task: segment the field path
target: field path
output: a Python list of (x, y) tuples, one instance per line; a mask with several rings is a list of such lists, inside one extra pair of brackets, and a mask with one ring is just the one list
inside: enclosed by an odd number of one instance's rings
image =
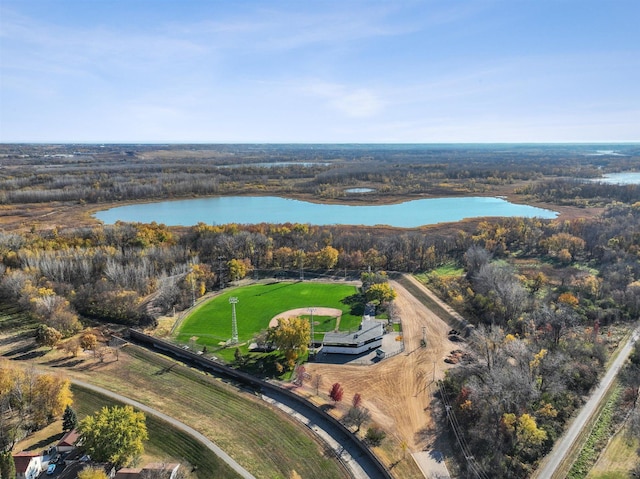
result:
[(191, 427), (159, 411), (134, 400), (113, 392), (101, 387), (82, 381), (76, 379), (72, 379), (73, 383), (86, 389), (88, 389), (126, 404), (130, 405), (140, 410), (157, 417), (165, 421), (174, 427), (190, 435), (203, 444), (213, 453), (226, 463), (244, 479), (256, 479), (255, 477), (234, 460), (218, 446), (212, 441)]

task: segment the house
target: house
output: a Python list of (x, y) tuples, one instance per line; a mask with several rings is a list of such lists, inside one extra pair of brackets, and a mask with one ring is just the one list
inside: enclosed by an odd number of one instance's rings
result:
[(62, 453), (73, 451), (77, 446), (77, 442), (79, 438), (79, 434), (75, 429), (66, 433), (60, 440), (56, 446), (57, 452)]
[(150, 477), (166, 479), (176, 479), (180, 464), (176, 463), (151, 463), (141, 468), (124, 468), (119, 470), (113, 479), (143, 479), (147, 477)]
[(358, 331), (345, 333), (343, 332), (330, 332), (325, 334), (322, 346), (322, 352), (326, 353), (349, 354), (356, 355), (382, 346), (382, 338), (384, 334), (383, 322), (367, 319), (363, 319)]
[(42, 470), (42, 463), (43, 457), (39, 452), (31, 451), (23, 451), (12, 455), (13, 456), (16, 472), (16, 479), (34, 479), (39, 475)]

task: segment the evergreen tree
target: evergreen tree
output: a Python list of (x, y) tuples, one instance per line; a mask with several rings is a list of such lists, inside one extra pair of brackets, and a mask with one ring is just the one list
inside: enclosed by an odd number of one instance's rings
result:
[(12, 455), (10, 451), (7, 451), (0, 453), (0, 479), (12, 479), (16, 477), (15, 464)]
[(74, 410), (68, 405), (67, 406), (63, 414), (63, 418), (62, 427), (63, 431), (70, 431), (76, 428), (78, 421), (77, 416)]

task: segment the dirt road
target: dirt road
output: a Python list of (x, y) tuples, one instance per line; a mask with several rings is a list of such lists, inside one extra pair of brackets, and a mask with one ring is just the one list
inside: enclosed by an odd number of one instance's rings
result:
[[(370, 410), (373, 420), (382, 426), (390, 434), (397, 436), (398, 440), (405, 443), (410, 452), (423, 450), (432, 439), (425, 431), (432, 425), (430, 405), (433, 388), (432, 381), (443, 377), (444, 370), (451, 366), (443, 361), (452, 349), (458, 349), (461, 345), (448, 340), (449, 327), (397, 282), (391, 282), (397, 294), (396, 302), (402, 322), (405, 352), (370, 366), (344, 365), (309, 363), (306, 370), (313, 376), (319, 374), (323, 379), (323, 387), (319, 394), (325, 398), (331, 384), (338, 382), (343, 386), (345, 393), (343, 409), (348, 407), (354, 394), (359, 392), (363, 399), (363, 405)], [(312, 395), (316, 392), (311, 385), (306, 385), (306, 395)], [(421, 347), (424, 327), (428, 346)]]

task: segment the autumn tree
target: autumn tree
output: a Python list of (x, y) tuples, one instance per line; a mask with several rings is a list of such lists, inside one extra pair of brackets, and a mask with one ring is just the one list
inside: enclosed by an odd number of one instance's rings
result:
[(326, 269), (330, 269), (334, 268), (338, 261), (339, 254), (338, 250), (331, 246), (326, 246), (319, 251), (316, 256), (316, 261), (318, 267)]
[(88, 467), (77, 473), (77, 479), (108, 479), (108, 477), (103, 469), (91, 467)]
[(51, 348), (51, 351), (62, 338), (62, 334), (54, 328), (44, 325), (40, 325), (36, 331), (36, 341), (37, 343)]
[(488, 264), (491, 259), (491, 254), (484, 248), (480, 246), (474, 245), (466, 251), (463, 257), (467, 271), (467, 278), (473, 278), (480, 270), (484, 265)]
[(336, 403), (341, 401), (343, 397), (344, 392), (343, 387), (339, 384), (341, 383), (334, 383), (331, 388), (329, 392), (329, 397)]
[(236, 281), (245, 278), (247, 274), (251, 272), (253, 268), (249, 259), (231, 259), (227, 264), (230, 277), (231, 281)]
[(502, 420), (506, 430), (511, 433), (515, 434), (516, 444), (516, 450), (528, 448), (534, 448), (539, 446), (547, 439), (547, 434), (545, 430), (538, 428), (534, 417), (526, 413), (518, 417), (514, 414), (510, 413), (505, 413)]
[(365, 294), (367, 301), (372, 302), (376, 304), (382, 304), (391, 301), (396, 298), (396, 293), (391, 286), (387, 283), (378, 283), (371, 285), (367, 290)]
[(352, 399), (352, 407), (357, 408), (359, 408), (362, 404), (362, 398), (360, 393), (355, 393)]
[(81, 346), (83, 350), (94, 350), (97, 344), (97, 338), (95, 334), (89, 333), (85, 333), (81, 336), (80, 341), (80, 346)]
[(352, 426), (356, 426), (356, 433), (361, 429), (362, 424), (370, 420), (371, 416), (369, 410), (363, 407), (351, 407), (343, 417), (342, 421), (347, 427)]
[(78, 339), (76, 338), (71, 338), (63, 343), (62, 347), (66, 353), (71, 355), (75, 358), (77, 356), (80, 348), (80, 343)]
[(309, 321), (299, 317), (292, 318), (279, 318), (277, 326), (269, 329), (268, 334), (268, 340), (277, 346), (277, 348), (283, 352), (287, 361), (289, 368), (292, 369), (298, 357), (306, 353), (310, 338), (310, 328)]
[(70, 387), (70, 381), (59, 375), (44, 374), (36, 376), (32, 401), (33, 419), (36, 424), (45, 425), (53, 419), (62, 415), (66, 408), (72, 404), (73, 398)]
[(104, 407), (93, 416), (89, 416), (79, 422), (78, 429), (85, 448), (92, 458), (98, 461), (111, 462), (119, 466), (127, 465), (134, 458), (142, 454), (144, 450), (143, 442), (148, 439), (145, 416), (143, 412), (137, 412), (130, 406), (119, 407), (115, 406), (111, 408)]

